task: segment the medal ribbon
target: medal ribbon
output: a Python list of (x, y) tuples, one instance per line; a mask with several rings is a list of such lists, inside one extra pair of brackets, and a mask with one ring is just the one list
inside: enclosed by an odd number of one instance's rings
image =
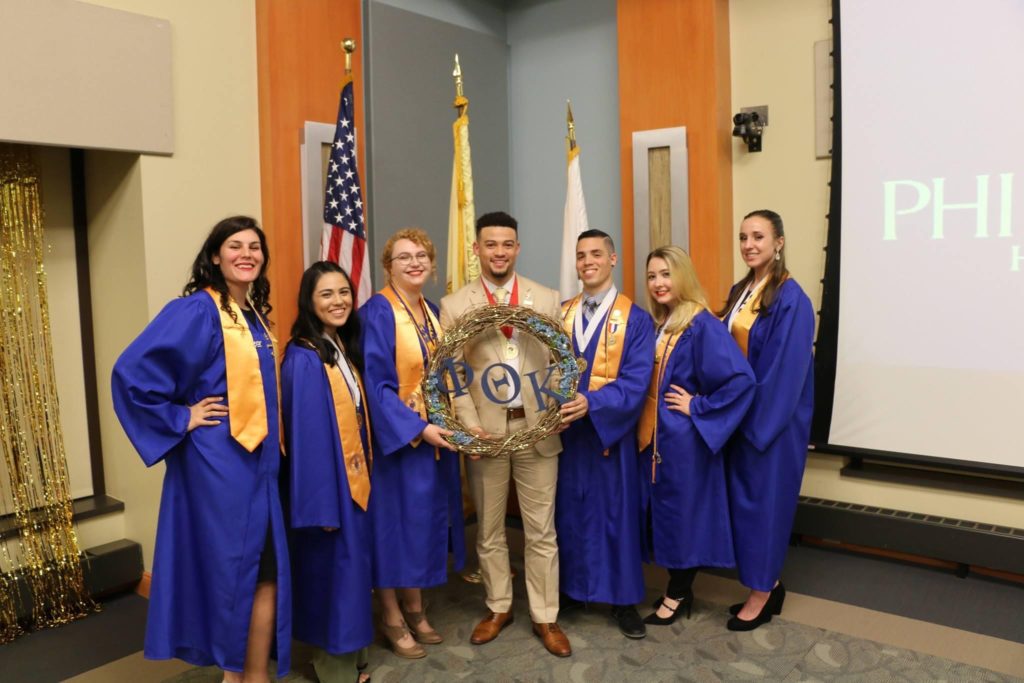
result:
[[(515, 276), (510, 298), (507, 305), (512, 306), (518, 305), (518, 278)], [(481, 282), (489, 303), (492, 306), (497, 305), (496, 300), (485, 282)], [(513, 326), (502, 326), (501, 330), (507, 340), (511, 340), (513, 333)]]
[[(602, 328), (589, 377), (588, 390), (595, 391), (617, 378), (625, 343), (625, 337), (629, 315), (632, 309), (632, 301), (624, 295), (616, 294), (610, 313), (607, 317)], [(562, 305), (563, 324), (565, 333), (574, 338), (576, 319), (581, 316), (580, 309), (581, 294)], [(591, 321), (592, 326), (599, 317), (596, 316)], [(580, 342), (579, 335), (575, 335), (578, 345)], [(585, 353), (585, 347), (581, 349)]]

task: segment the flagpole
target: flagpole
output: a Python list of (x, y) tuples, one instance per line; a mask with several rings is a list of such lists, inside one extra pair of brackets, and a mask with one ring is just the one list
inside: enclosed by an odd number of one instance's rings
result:
[(356, 44), (353, 38), (346, 38), (341, 42), (341, 46), (345, 54), (345, 72), (346, 76), (351, 75), (352, 71), (352, 54), (356, 48)]
[(576, 148), (576, 142), (574, 118), (573, 117), (571, 105), (571, 100), (567, 100), (567, 127), (568, 131), (567, 140), (568, 148), (570, 151)]
[(567, 185), (563, 224), (562, 249), (559, 276), (559, 291), (563, 299), (569, 299), (580, 293), (581, 287), (576, 270), (576, 246), (579, 234), (588, 228), (588, 222), (580, 172), (580, 163), (579, 159), (580, 149), (577, 144), (575, 124), (570, 100), (567, 100), (566, 120), (567, 126), (566, 144), (567, 164)]
[(458, 116), (462, 116), (468, 103), (464, 101), (463, 83), (463, 79), (458, 52), (455, 55), (455, 66), (452, 74), (454, 79), (456, 91), (456, 105)]

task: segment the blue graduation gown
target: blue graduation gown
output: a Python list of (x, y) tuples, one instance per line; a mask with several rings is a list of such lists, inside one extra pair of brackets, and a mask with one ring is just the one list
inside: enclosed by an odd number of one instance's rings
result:
[(158, 522), (144, 653), (150, 659), (178, 658), (197, 666), (215, 665), (233, 672), (243, 670), (259, 561), (270, 527), (277, 564), (276, 624), (278, 675), (284, 675), (290, 667), (291, 611), (288, 553), (278, 483), (280, 460), (276, 368), (269, 337), (258, 323), (245, 317), (257, 345), (270, 433), (251, 454), (232, 438), (227, 417), (217, 426), (201, 426), (188, 433), (189, 406), (208, 396), (227, 396), (223, 338), (217, 305), (204, 291), (170, 302), (121, 355), (114, 367), (112, 381), (113, 405), (124, 429), (147, 467), (163, 460), (166, 466)]
[(578, 392), (587, 396), (589, 407), (588, 415), (573, 423), (562, 435), (563, 451), (560, 455), (555, 516), (560, 566), (560, 589), (574, 599), (620, 605), (635, 604), (643, 599), (645, 591), (641, 557), (642, 527), (638, 479), (636, 429), (652, 370), (655, 352), (653, 322), (649, 314), (633, 305), (628, 319), (621, 362), (617, 378), (592, 393), (588, 387), (600, 334), (596, 332), (585, 354), (581, 354), (575, 335), (573, 341), (576, 355), (586, 357), (588, 368), (581, 376)]
[[(297, 639), (317, 646), (332, 654), (345, 654), (369, 646), (374, 636), (372, 619), (371, 532), (369, 515), (354, 502), (351, 496), (330, 385), (325, 368), (316, 351), (293, 343), (288, 346), (282, 368), (282, 393), (288, 466), (287, 506), (290, 531), (293, 590), (293, 634)], [(365, 450), (368, 446), (365, 426), (362, 432)], [(328, 533), (323, 527), (337, 529)]]
[[(645, 449), (641, 457), (642, 502), (650, 525), (650, 534), (646, 536), (645, 560), (669, 568), (681, 569), (695, 567), (733, 567), (735, 563), (729, 516), (723, 448), (747, 411), (753, 396), (754, 381), (751, 369), (723, 324), (709, 312), (701, 311), (676, 342), (659, 388), (657, 442), (661, 457), (652, 482), (653, 444)], [(669, 409), (663, 397), (673, 383), (694, 395), (690, 405), (691, 416)]]
[(748, 339), (748, 359), (757, 381), (753, 404), (727, 449), (729, 495), (739, 579), (744, 585), (755, 590), (770, 591), (780, 575), (794, 519), (806, 458), (813, 407), (813, 356), (814, 312), (810, 300), (794, 280), (788, 279), (782, 284), (770, 309), (759, 313), (750, 331)]
[[(447, 562), (449, 550), (454, 555), (456, 572), (465, 565), (465, 542), (458, 454), (441, 448), (439, 460), (435, 458), (435, 447), (421, 441), (415, 448), (411, 445), (428, 423), (399, 399), (396, 365), (395, 317), (390, 302), (378, 293), (359, 308), (363, 333), (362, 344), (365, 366), (364, 381), (371, 415), (375, 457), (370, 508), (374, 540), (373, 584), (375, 588), (426, 587), (441, 585), (447, 581)], [(428, 302), (436, 316), (438, 307)]]

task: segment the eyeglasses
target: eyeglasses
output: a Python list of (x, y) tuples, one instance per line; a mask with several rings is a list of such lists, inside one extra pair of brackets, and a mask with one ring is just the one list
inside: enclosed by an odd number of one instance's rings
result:
[(419, 252), (415, 254), (405, 253), (398, 254), (392, 257), (392, 261), (396, 261), (404, 266), (409, 265), (414, 259), (419, 262), (430, 263), (430, 255), (426, 252)]

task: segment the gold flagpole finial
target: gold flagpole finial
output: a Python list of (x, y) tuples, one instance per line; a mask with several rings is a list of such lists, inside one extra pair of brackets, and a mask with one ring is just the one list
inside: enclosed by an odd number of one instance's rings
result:
[(455, 55), (455, 66), (452, 74), (455, 80), (456, 92), (456, 97), (460, 98), (464, 96), (463, 91), (463, 81), (462, 72), (459, 60), (459, 56), (457, 52)]
[(570, 150), (576, 148), (576, 140), (574, 119), (571, 107), (571, 101), (567, 99), (567, 127), (568, 131), (567, 140)]
[(341, 46), (345, 54), (345, 71), (346, 75), (350, 75), (352, 71), (352, 54), (356, 48), (355, 40), (351, 38), (346, 38), (341, 42)]

